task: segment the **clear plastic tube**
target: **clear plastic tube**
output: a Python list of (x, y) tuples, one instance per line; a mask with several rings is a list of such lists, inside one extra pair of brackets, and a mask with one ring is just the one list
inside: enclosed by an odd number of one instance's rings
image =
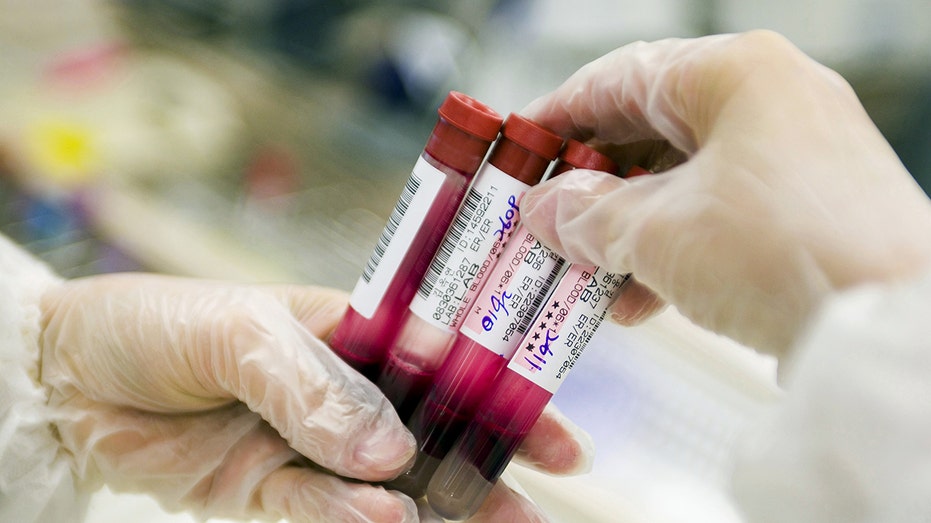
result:
[(443, 361), (465, 316), (502, 254), (519, 221), (519, 201), (529, 187), (539, 182), (562, 147), (562, 139), (548, 130), (516, 114), (511, 114), (504, 124), (501, 135), (475, 179), (427, 272), (404, 318), (400, 332), (390, 349), (383, 369), (376, 382), (394, 406), (402, 420), (406, 421), (432, 382), (432, 377)]
[[(391, 482), (391, 487), (414, 496), (422, 495), (434, 471), (459, 436), (503, 368), (514, 354), (563, 268), (564, 260), (539, 242), (521, 227), (512, 239), (466, 318), (446, 359), (438, 372), (429, 391), (415, 410), (407, 425), (418, 441), (419, 451), (414, 467)], [(551, 174), (551, 178), (574, 168), (594, 169), (617, 174), (618, 166), (608, 157), (574, 140), (569, 140)]]
[(470, 183), (499, 132), (502, 122), (501, 116), (485, 105), (461, 93), (451, 91), (438, 110), (439, 118), (361, 277), (351, 295), (349, 307), (328, 341), (334, 351), (347, 362), (365, 375), (374, 380), (408, 307)]
[(601, 323), (613, 298), (627, 277), (619, 276), (591, 266), (572, 265), (561, 279), (534, 322), (534, 327), (522, 340), (519, 347), (475, 411), (476, 415), (467, 425), (462, 435), (442, 460), (427, 487), (427, 497), (432, 509), (445, 518), (455, 520), (466, 519), (477, 510), (542, 412), (547, 403), (584, 351), (588, 342)]

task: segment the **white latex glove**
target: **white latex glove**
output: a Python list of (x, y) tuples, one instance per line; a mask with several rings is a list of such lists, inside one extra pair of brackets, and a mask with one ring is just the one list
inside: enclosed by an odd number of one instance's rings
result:
[(203, 517), (286, 519), (294, 521), (416, 521), (416, 507), (409, 498), (366, 483), (346, 481), (331, 473), (367, 481), (388, 480), (404, 470), (414, 456), (415, 442), (376, 387), (343, 364), (321, 340), (337, 322), (347, 301), (345, 295), (332, 291), (291, 287), (253, 287), (144, 275), (114, 275), (69, 281), (46, 292), (42, 300), (41, 379), (50, 391), (49, 403), (56, 413), (54, 422), (64, 448), (71, 455), (77, 475), (86, 482), (105, 481), (113, 490), (151, 493), (169, 510), (190, 510)]
[[(72, 280), (47, 291), (42, 299), (42, 382), (49, 388), (56, 428), (79, 476), (85, 483), (107, 482), (113, 490), (152, 493), (168, 510), (190, 510), (202, 516), (319, 521), (416, 521), (416, 506), (406, 497), (369, 484), (345, 481), (326, 471), (366, 481), (386, 480), (405, 470), (413, 456), (414, 441), (376, 387), (343, 364), (319, 339), (327, 337), (347, 305), (345, 293), (319, 288), (241, 286), (152, 275), (123, 275)], [(593, 452), (591, 438), (551, 406), (546, 409), (514, 460), (522, 464), (557, 476), (589, 470)], [(531, 501), (502, 483), (472, 522), (545, 521), (545, 517)]]
[(769, 32), (631, 44), (586, 65), (557, 89), (532, 103), (523, 114), (563, 135), (589, 142), (614, 155), (623, 166), (642, 162), (664, 173), (625, 180), (587, 171), (574, 171), (529, 190), (522, 203), (523, 221), (536, 236), (572, 261), (596, 264), (617, 272), (633, 272), (641, 285), (624, 293), (614, 309), (616, 319), (627, 324), (641, 320), (664, 299), (698, 324), (743, 343), (779, 355), (791, 345), (818, 304), (831, 292), (869, 281), (903, 280), (915, 276), (931, 263), (931, 205), (862, 108), (851, 88), (839, 75), (811, 60), (781, 37)]

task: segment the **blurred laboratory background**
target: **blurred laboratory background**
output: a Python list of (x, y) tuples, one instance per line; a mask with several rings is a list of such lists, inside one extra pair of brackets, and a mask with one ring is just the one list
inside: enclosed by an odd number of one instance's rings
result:
[[(0, 0), (0, 230), (70, 277), (133, 269), (249, 282), (287, 281), (351, 289), (435, 121), (437, 104), (451, 88), (470, 94), (506, 115), (553, 88), (586, 62), (631, 41), (769, 28), (784, 34), (810, 55), (845, 75), (872, 117), (926, 192), (931, 190), (931, 25), (925, 0), (572, 0), (375, 1), (355, 0)], [(645, 326), (630, 330), (607, 324), (554, 401), (592, 434), (599, 453), (591, 474), (559, 482), (514, 466), (513, 477), (559, 521), (699, 521), (737, 521), (725, 497), (728, 463), (736, 436), (780, 397), (771, 361), (694, 327), (671, 310)], [(94, 499), (92, 521), (125, 521), (130, 510), (138, 522), (185, 521), (184, 516), (164, 514), (146, 497), (104, 493)]]

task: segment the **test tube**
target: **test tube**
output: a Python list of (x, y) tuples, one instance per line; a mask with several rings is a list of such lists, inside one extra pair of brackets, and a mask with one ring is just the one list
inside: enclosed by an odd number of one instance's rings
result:
[(497, 138), (503, 119), (494, 110), (464, 94), (452, 90), (438, 108), (438, 119), (427, 142), (351, 295), (348, 309), (330, 337), (329, 342), (335, 353), (361, 373), (374, 380), (409, 305), (465, 194), (466, 189), (478, 170), (492, 142)]
[(399, 334), (388, 353), (384, 367), (376, 383), (396, 409), (402, 421), (406, 421), (431, 383), (433, 375), (444, 360), (468, 309), (490, 274), (519, 222), (519, 201), (529, 187), (539, 182), (561, 149), (563, 141), (558, 135), (517, 114), (510, 114), (504, 124), (501, 137), (491, 150), (488, 160), (479, 171), (410, 306)]
[(544, 409), (582, 353), (606, 314), (608, 306), (628, 275), (617, 275), (596, 267), (573, 264), (568, 269), (539, 313), (532, 328), (522, 340), (518, 349), (476, 410), (476, 414), (452, 448), (445, 456), (428, 484), (427, 497), (432, 508), (442, 517), (453, 520), (465, 519), (475, 513)]
[[(520, 225), (473, 305), (458, 333), (449, 354), (437, 373), (428, 392), (414, 411), (407, 425), (418, 442), (419, 450), (414, 467), (389, 483), (390, 487), (416, 498), (424, 494), (431, 476), (464, 428), (503, 368), (518, 349), (518, 345), (536, 317), (538, 311), (564, 267), (565, 260), (538, 241)], [(552, 170), (550, 178), (575, 168), (591, 169), (617, 174), (618, 165), (607, 156), (575, 140), (569, 139)]]

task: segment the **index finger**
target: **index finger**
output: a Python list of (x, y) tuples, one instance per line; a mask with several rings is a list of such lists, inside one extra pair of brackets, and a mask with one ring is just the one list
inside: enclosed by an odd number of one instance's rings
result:
[(679, 95), (680, 76), (684, 67), (694, 67), (694, 57), (707, 49), (733, 37), (728, 35), (696, 40), (669, 39), (651, 43), (637, 42), (619, 48), (582, 67), (554, 91), (535, 100), (522, 111), (524, 115), (564, 136), (586, 141), (595, 138), (605, 142), (621, 144), (650, 139), (665, 139), (681, 150), (694, 151), (698, 145), (688, 115), (693, 111), (688, 100)]
[[(535, 100), (523, 110), (522, 114), (564, 136), (586, 141), (593, 139), (614, 144), (625, 144), (642, 140), (667, 140), (677, 149), (691, 155), (708, 139), (719, 116), (744, 85), (753, 84), (751, 103), (738, 103), (737, 116), (747, 122), (758, 116), (759, 98), (773, 89), (786, 90), (794, 87), (783, 82), (769, 82), (770, 76), (796, 71), (802, 61), (809, 65), (813, 62), (779, 34), (768, 31), (754, 31), (737, 35), (717, 35), (694, 39), (668, 39), (650, 43), (638, 42), (621, 47), (584, 66), (554, 91)], [(769, 87), (761, 91), (760, 85)]]

